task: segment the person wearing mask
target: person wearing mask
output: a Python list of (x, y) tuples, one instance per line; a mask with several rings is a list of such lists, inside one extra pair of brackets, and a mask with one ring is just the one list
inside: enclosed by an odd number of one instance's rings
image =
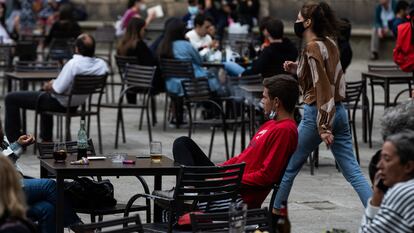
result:
[[(249, 209), (260, 208), (271, 189), (273, 185), (279, 181), (288, 162), (297, 145), (298, 139), (298, 134), (296, 124), (293, 118), (293, 114), (299, 94), (299, 88), (296, 80), (288, 75), (278, 75), (263, 80), (263, 95), (262, 100), (264, 113), (268, 119), (258, 130), (252, 139), (248, 147), (238, 155), (217, 166), (222, 166), (242, 163), (246, 164), (239, 191), (243, 201), (247, 204)], [(182, 165), (191, 166), (215, 166), (194, 141), (187, 137), (180, 137), (175, 140), (173, 146), (173, 155), (175, 161)]]
[[(359, 233), (378, 232), (410, 233), (414, 232), (414, 131), (407, 129), (387, 137), (382, 147), (379, 161), (377, 165), (377, 171), (374, 178), (373, 195), (368, 201), (359, 231)], [(388, 190), (381, 187), (388, 187)]]
[[(71, 85), (76, 75), (105, 75), (108, 71), (108, 66), (104, 60), (95, 57), (95, 41), (93, 37), (87, 34), (81, 34), (75, 41), (75, 54), (63, 67), (57, 78), (44, 84), (42, 91), (18, 91), (8, 93), (5, 98), (5, 129), (7, 137), (12, 141), (17, 140), (21, 134), (20, 129), (21, 120), (20, 119), (20, 109), (30, 109), (34, 110), (37, 105), (40, 112), (47, 111), (53, 111), (66, 112), (68, 103), (68, 94), (71, 89)], [(43, 141), (52, 141), (53, 125), (53, 116), (45, 114), (41, 114), (41, 130), (40, 135)], [(71, 103), (71, 110), (75, 111), (79, 105), (83, 104), (87, 97), (84, 95), (73, 95)]]
[(410, 18), (409, 21), (398, 26), (398, 29), (396, 45), (393, 51), (393, 60), (402, 70), (406, 72), (410, 72), (414, 71), (414, 2), (412, 2), (408, 10), (408, 14)]
[(371, 42), (370, 49), (371, 53), (370, 60), (377, 60), (379, 57), (378, 53), (380, 44), (380, 40), (384, 38), (385, 36), (391, 34), (388, 25), (389, 21), (394, 19), (395, 16), (394, 13), (396, 5), (396, 0), (379, 0), (379, 4), (376, 5), (375, 11), (374, 28), (371, 35)]
[(197, 0), (188, 0), (187, 13), (183, 16), (182, 20), (186, 23), (186, 27), (188, 30), (192, 30), (194, 27), (194, 20), (199, 13), (200, 11), (200, 7)]
[(299, 136), (298, 147), (289, 162), (275, 199), (273, 213), (277, 219), (282, 202), (287, 200), (295, 178), (311, 152), (323, 142), (330, 148), (342, 173), (358, 194), (362, 204), (366, 207), (368, 198), (372, 196), (372, 191), (357, 162), (353, 150), (352, 139), (346, 110), (342, 102), (345, 97), (345, 79), (341, 68), (339, 52), (336, 43), (330, 38), (335, 38), (339, 26), (338, 20), (329, 5), (324, 2), (317, 3), (307, 2), (302, 7), (298, 14), (297, 19), (294, 25), (295, 34), (304, 39), (304, 47), (298, 62), (288, 61), (284, 63), (285, 71), (296, 74), (303, 94), (304, 108), (304, 117), (298, 126)]
[[(121, 22), (122, 22), (121, 25), (122, 29), (126, 29), (128, 25), (130, 20), (134, 17), (142, 18), (141, 14), (146, 10), (146, 7), (145, 0), (129, 0), (128, 2), (127, 9), (123, 15)], [(151, 21), (155, 18), (155, 12), (151, 12), (153, 13), (148, 14), (146, 20), (145, 19), (146, 25), (149, 25)]]
[(395, 18), (389, 21), (389, 27), (391, 30), (395, 38), (397, 37), (397, 31), (398, 25), (399, 25), (408, 21), (407, 18), (407, 10), (409, 5), (407, 1), (403, 0), (399, 0), (396, 5), (395, 12)]

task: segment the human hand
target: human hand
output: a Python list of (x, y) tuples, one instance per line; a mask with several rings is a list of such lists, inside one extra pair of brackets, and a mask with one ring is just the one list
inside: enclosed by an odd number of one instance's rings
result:
[(384, 195), (384, 191), (380, 188), (379, 187), (379, 183), (382, 182), (382, 173), (379, 169), (375, 175), (374, 179), (373, 194), (373, 195), (371, 199), (371, 205), (376, 206), (380, 206), (382, 202)]
[(35, 138), (31, 135), (30, 134), (26, 135), (23, 135), (19, 137), (17, 141), (19, 145), (23, 146), (24, 147), (28, 146), (34, 143), (35, 142)]
[(47, 82), (43, 84), (43, 88), (42, 89), (47, 92), (53, 91), (52, 90), (53, 81), (48, 81), (50, 82)]
[(283, 67), (285, 71), (290, 73), (292, 74), (296, 74), (297, 70), (298, 64), (297, 62), (290, 61), (286, 61), (283, 63)]
[(377, 31), (378, 37), (382, 39), (383, 38), (385, 33), (383, 29), (381, 28), (380, 27)]
[(329, 148), (332, 144), (334, 141), (334, 137), (330, 131), (326, 131), (325, 133), (321, 133), (320, 136), (323, 142), (327, 145), (328, 149), (329, 149)]

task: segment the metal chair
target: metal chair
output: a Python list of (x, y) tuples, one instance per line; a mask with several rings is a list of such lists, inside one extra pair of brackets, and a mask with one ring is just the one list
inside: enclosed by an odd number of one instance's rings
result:
[[(141, 221), (139, 215), (137, 215), (130, 217), (126, 217), (102, 222), (89, 224), (80, 224), (69, 228), (74, 231), (80, 233), (96, 232), (105, 233), (130, 233), (135, 232), (142, 233), (144, 232)], [(110, 229), (102, 231), (102, 228), (110, 228)]]
[(111, 86), (112, 100), (113, 103), (116, 103), (115, 98), (114, 86), (122, 86), (123, 84), (125, 69), (126, 64), (134, 65), (138, 65), (138, 61), (136, 57), (130, 56), (123, 56), (115, 55), (115, 61), (118, 69), (118, 73), (120, 77), (121, 81), (122, 82), (116, 82), (112, 79), (106, 84)]
[[(169, 59), (163, 58), (160, 62), (160, 67), (162, 76), (165, 81), (170, 78), (189, 79), (195, 79), (194, 69), (191, 61), (178, 60), (174, 59)], [(166, 92), (165, 98), (164, 117), (164, 121), (163, 130), (166, 131), (167, 119), (167, 111), (169, 107), (168, 99), (170, 98), (173, 102), (175, 109), (176, 128), (179, 128), (179, 123), (177, 119), (183, 118), (183, 98), (167, 91)]]
[[(143, 66), (137, 65), (131, 65), (127, 64), (125, 67), (125, 71), (123, 81), (123, 87), (119, 96), (118, 104), (114, 105), (118, 110), (116, 128), (115, 144), (115, 148), (119, 147), (118, 146), (119, 125), (121, 124), (124, 143), (126, 141), (125, 138), (124, 123), (122, 109), (126, 108), (131, 109), (141, 109), (139, 128), (140, 131), (142, 128), (144, 110), (146, 113), (148, 131), (149, 141), (152, 142), (152, 127), (150, 117), (150, 105), (152, 85), (153, 78), (155, 73), (156, 67)], [(133, 92), (142, 94), (143, 96), (141, 103), (135, 104), (127, 104), (123, 103), (123, 97), (129, 92)], [(103, 104), (104, 107), (111, 107), (107, 104)]]
[(35, 40), (20, 40), (22, 41), (18, 41), (16, 45), (16, 49), (15, 54), (17, 58), (18, 56), (19, 61), (36, 61), (37, 59), (37, 50), (38, 44), (39, 42)]
[(72, 58), (74, 52), (73, 50), (74, 38), (54, 38), (51, 42), (49, 48), (48, 55), (46, 56), (46, 60), (52, 60), (57, 61), (61, 64), (64, 64), (64, 61), (66, 61)]
[[(156, 195), (138, 194), (134, 195), (129, 201), (127, 205), (131, 205), (139, 198), (154, 199), (154, 204), (161, 205), (169, 212), (168, 222), (168, 226), (162, 223), (144, 224), (145, 231), (160, 230), (163, 232), (172, 232), (174, 221), (180, 216), (187, 212), (193, 211), (197, 209), (197, 203), (202, 202), (211, 202), (230, 199), (234, 200), (237, 198), (238, 190), (240, 186), (245, 165), (245, 163), (217, 167), (215, 166), (182, 166), (178, 177), (176, 187), (171, 197), (164, 197)], [(128, 207), (124, 215), (128, 216)]]
[[(76, 209), (76, 212), (90, 215), (91, 222), (95, 222), (98, 215), (98, 221), (102, 221), (104, 215), (109, 215), (123, 213), (126, 207), (126, 204), (118, 203), (112, 207), (106, 207), (95, 209)], [(53, 158), (54, 144), (53, 142), (47, 142), (43, 143), (38, 143), (39, 158), (44, 159), (49, 158)], [(150, 213), (149, 202), (148, 200), (145, 206), (139, 205), (134, 205), (130, 207), (132, 212), (141, 211), (146, 211), (147, 217), (147, 221), (150, 222)], [(77, 148), (77, 141), (66, 141), (65, 143), (68, 155), (75, 155), (78, 153)], [(88, 139), (87, 156), (96, 156), (95, 150), (92, 139)], [(140, 176), (136, 176), (138, 180), (141, 184), (143, 188), (145, 193), (149, 194), (149, 188), (145, 180)], [(47, 171), (41, 167), (41, 178), (54, 178)], [(96, 178), (100, 181), (103, 179), (99, 176)]]
[(4, 72), (8, 72), (12, 70), (13, 68), (13, 59), (12, 48), (14, 48), (10, 45), (1, 45), (0, 43), (0, 70), (2, 73), (3, 86), (2, 93), (4, 96), (6, 88), (7, 85), (3, 82), (5, 81), (4, 76)]
[[(191, 213), (190, 215), (192, 230), (193, 233), (206, 232), (229, 232), (229, 212), (216, 212), (214, 213)], [(266, 207), (261, 209), (251, 209), (247, 210), (246, 219), (246, 223), (245, 227), (244, 232), (255, 232), (256, 230), (267, 231), (271, 232), (272, 227), (271, 222), (271, 216), (269, 211)]]
[[(87, 130), (88, 136), (90, 129), (90, 117), (94, 115), (97, 117), (97, 123), (99, 146), (99, 151), (102, 155), (102, 140), (100, 122), (100, 106), (104, 88), (106, 83), (107, 74), (99, 76), (84, 76), (80, 75), (76, 76), (73, 82), (71, 90), (69, 94), (61, 94), (68, 97), (68, 104), (66, 108), (66, 112), (57, 112), (49, 111), (39, 112), (38, 105), (36, 106), (35, 123), (35, 134), (37, 137), (37, 122), (38, 114), (47, 114), (57, 116), (65, 117), (65, 127), (66, 131), (65, 135), (66, 141), (69, 141), (71, 137), (70, 126), (70, 121), (72, 117), (79, 117), (83, 118), (88, 117)], [(74, 95), (83, 95), (87, 97), (80, 111), (79, 110), (73, 111), (73, 107), (71, 107), (72, 100)], [(97, 101), (92, 105), (92, 98), (95, 94), (98, 95)], [(95, 110), (92, 110), (92, 106), (94, 106)], [(48, 93), (42, 93), (45, 94), (50, 94)], [(61, 129), (64, 127), (60, 127)]]

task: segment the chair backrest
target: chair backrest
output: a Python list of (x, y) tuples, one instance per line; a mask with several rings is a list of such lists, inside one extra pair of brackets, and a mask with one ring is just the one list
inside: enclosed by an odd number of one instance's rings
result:
[(19, 59), (21, 61), (33, 61), (37, 60), (37, 53), (38, 41), (34, 40), (21, 40), (23, 41), (18, 41), (16, 45), (16, 55)]
[(178, 201), (193, 201), (194, 208), (198, 202), (211, 202), (219, 200), (232, 199), (236, 199), (243, 175), (245, 164), (241, 163), (242, 164), (237, 164), (225, 166), (182, 166), (181, 168), (173, 198)]
[(160, 66), (162, 77), (163, 75), (164, 80), (167, 78), (178, 78), (191, 79), (195, 78), (195, 76), (193, 66), (191, 61), (182, 60), (170, 59), (162, 58), (160, 62)]
[(57, 62), (51, 61), (53, 62), (47, 61), (48, 62), (30, 61), (18, 61), (15, 66), (15, 71), (20, 72), (56, 72), (60, 71), (60, 64)]
[(12, 67), (12, 62), (13, 58), (12, 51), (12, 47), (9, 45), (0, 45), (0, 68), (5, 69), (3, 70), (9, 71)]
[(113, 26), (107, 25), (103, 25), (105, 26), (98, 27), (93, 34), (96, 43), (104, 43), (113, 44), (116, 38), (115, 35), (115, 29)]
[(124, 83), (125, 84), (127, 85), (129, 89), (133, 88), (133, 90), (144, 92), (146, 91), (150, 91), (152, 87), (152, 84), (156, 68), (155, 66), (150, 66), (134, 65), (126, 64), (125, 70), (125, 74)]
[[(192, 229), (193, 233), (204, 232), (228, 232), (229, 222), (229, 212), (216, 212), (213, 213), (190, 214)], [(245, 232), (254, 232), (255, 230), (268, 231), (270, 232), (271, 228), (271, 224), (270, 213), (266, 207), (262, 209), (253, 209), (247, 210)]]
[[(82, 107), (82, 111), (84, 111), (84, 106), (86, 106), (89, 112), (91, 110), (92, 102), (92, 97), (94, 94), (98, 94), (98, 98), (97, 98), (95, 103), (99, 109), (102, 98), (106, 84), (107, 74), (104, 75), (96, 76), (77, 75), (74, 80), (72, 85), (71, 90), (68, 101), (68, 106), (72, 106), (73, 95), (87, 95), (87, 100)], [(69, 107), (67, 110), (69, 111)]]
[(138, 64), (138, 60), (137, 57), (131, 56), (123, 56), (115, 55), (115, 59), (118, 69), (119, 74), (122, 80), (124, 79), (125, 69), (126, 64)]
[[(39, 152), (39, 157), (42, 158), (53, 158), (54, 144), (53, 142), (43, 142), (37, 144)], [(77, 154), (77, 141), (66, 141), (67, 154), (71, 155), (72, 154)], [(95, 150), (92, 139), (88, 139), (88, 143), (87, 154), (89, 156), (94, 156), (96, 155)]]
[(357, 111), (358, 105), (358, 104), (360, 100), (364, 86), (364, 82), (362, 81), (354, 81), (350, 82), (346, 82), (346, 97), (343, 102), (345, 106), (348, 110), (349, 118), (351, 113), (350, 111), (352, 110), (352, 119), (349, 120), (354, 120), (355, 114), (356, 109)]
[(199, 78), (195, 79), (188, 80), (182, 80), (181, 82), (183, 87), (184, 93), (185, 98), (188, 100), (193, 101), (191, 100), (209, 99), (211, 96), (211, 92), (207, 78)]
[(239, 77), (228, 77), (228, 78), (230, 85), (261, 85), (263, 82), (263, 78), (261, 74), (256, 74), (252, 75), (246, 75)]
[(60, 60), (70, 59), (72, 58), (74, 51), (73, 52), (74, 39), (72, 38), (56, 38), (54, 39), (53, 39), (49, 47), (49, 50), (48, 59), (62, 61)]
[[(80, 224), (71, 229), (73, 229), (80, 233), (94, 232), (107, 233), (130, 233), (135, 232), (142, 233), (144, 232), (139, 215), (129, 217), (125, 217), (117, 219), (95, 223), (85, 224)], [(104, 229), (108, 227), (110, 229)]]
[(372, 72), (373, 71), (398, 71), (401, 69), (395, 64), (368, 64), (368, 71)]

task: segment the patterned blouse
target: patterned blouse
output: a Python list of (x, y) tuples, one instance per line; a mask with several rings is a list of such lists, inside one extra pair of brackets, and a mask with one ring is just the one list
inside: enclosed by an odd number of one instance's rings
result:
[(318, 110), (317, 123), (319, 134), (332, 130), (332, 125), (335, 114), (335, 103), (342, 101), (345, 97), (345, 93), (346, 85), (344, 76), (340, 62), (339, 52), (336, 43), (331, 39), (327, 37), (325, 38), (318, 38), (309, 42), (304, 49), (299, 60), (297, 74), (299, 78), (299, 82), (305, 104), (312, 105), (316, 103)]

